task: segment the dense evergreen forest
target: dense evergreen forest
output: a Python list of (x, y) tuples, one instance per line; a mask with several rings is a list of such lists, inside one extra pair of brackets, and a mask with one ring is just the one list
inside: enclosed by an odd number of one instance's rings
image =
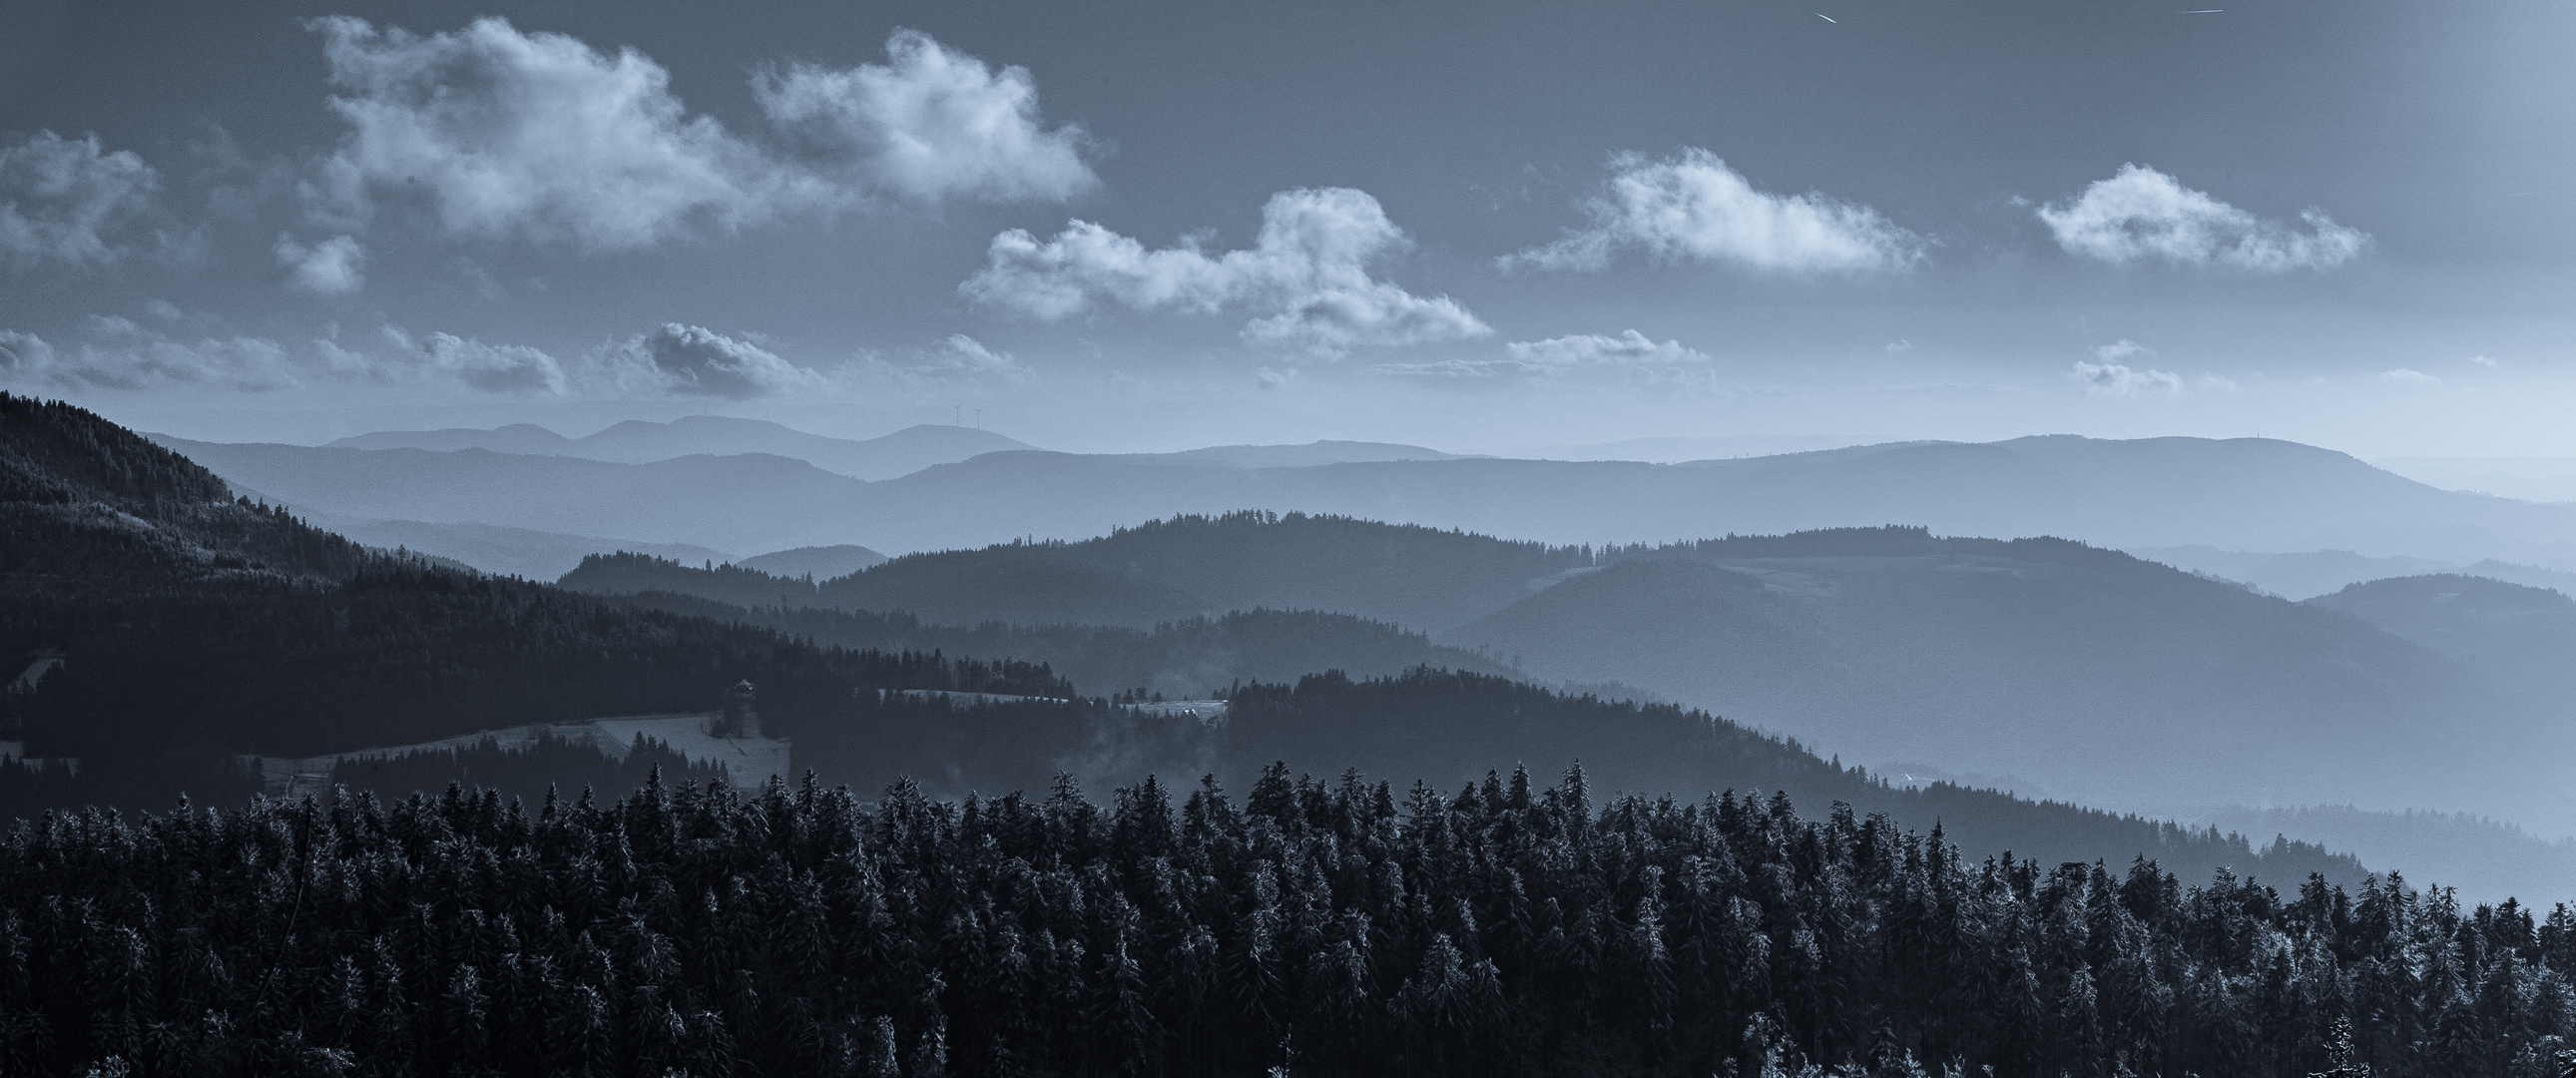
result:
[(2194, 887), (2144, 861), (2118, 867), (1981, 856), (1841, 805), (1810, 821), (1785, 798), (1595, 799), (1579, 771), (1544, 789), (1520, 771), (1445, 791), (1297, 778), (1272, 767), (1237, 801), (1210, 782), (1185, 795), (1148, 781), (1096, 805), (1067, 783), (1046, 796), (934, 801), (903, 785), (873, 803), (811, 785), (750, 795), (656, 782), (622, 800), (548, 798), (536, 805), (462, 791), (392, 803), (347, 796), (124, 820), (91, 812), (22, 823), (0, 840), (0, 1063), (10, 1074), (231, 1075), (1749, 1075), (2294, 1076), (2324, 1069), (2332, 1031), (2348, 1019), (2360, 1061), (2384, 1076), (2549, 1077), (2571, 1017), (2576, 915), (2504, 905), (2471, 910), (2390, 877), (2347, 890), (2313, 879), (2290, 894), (2222, 872)]
[[(628, 606), (755, 625), (821, 644), (886, 651), (935, 651), (951, 655), (1001, 655), (1044, 664), (1073, 684), (1095, 693), (1104, 686), (1145, 686), (1172, 699), (1212, 697), (1236, 681), (1291, 681), (1306, 673), (1337, 669), (1357, 678), (1390, 675), (1423, 665), (1493, 674), (1511, 673), (1509, 663), (1475, 652), (1433, 644), (1426, 634), (1350, 615), (1306, 610), (1254, 609), (1165, 621), (1148, 628), (1094, 624), (1015, 624), (993, 621), (971, 626), (929, 624), (908, 611), (847, 611), (813, 606), (739, 605), (692, 591), (652, 590), (614, 596), (612, 601)], [(707, 573), (646, 556), (621, 554), (588, 558), (584, 564), (660, 562), (662, 568), (695, 575)], [(1644, 696), (1639, 690), (1602, 686), (1603, 691)]]
[(719, 786), (730, 781), (721, 765), (695, 764), (662, 742), (639, 734), (621, 757), (612, 758), (592, 746), (543, 733), (525, 747), (504, 747), (491, 737), (464, 747), (343, 758), (335, 762), (329, 777), (330, 786), (396, 802), (416, 792), (442, 790), (452, 785), (535, 802), (556, 791), (597, 790), (615, 794), (659, 781)]

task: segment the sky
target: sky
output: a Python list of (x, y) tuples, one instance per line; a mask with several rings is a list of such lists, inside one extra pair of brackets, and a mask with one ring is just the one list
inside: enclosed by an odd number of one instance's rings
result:
[(315, 442), (369, 430), (536, 422), (576, 436), (624, 419), (728, 413), (858, 438), (925, 421), (975, 423), (1053, 449), (1117, 452), (1355, 437), (1486, 453), (1635, 438), (1814, 435), (1985, 440), (2040, 433), (2286, 437), (2369, 456), (2576, 455), (2576, 5), (2536, 0), (2235, 2), (1832, 0), (1594, 4), (1343, 2), (1292, 4), (57, 3), (0, 6), (0, 388), (70, 399), (142, 428), (204, 439)]

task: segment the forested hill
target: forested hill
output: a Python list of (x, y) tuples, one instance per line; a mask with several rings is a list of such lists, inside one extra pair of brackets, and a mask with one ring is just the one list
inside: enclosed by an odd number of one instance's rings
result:
[(1149, 626), (1159, 621), (1252, 608), (1333, 610), (1435, 632), (1511, 603), (1561, 576), (1592, 565), (1592, 551), (1414, 526), (1336, 517), (1244, 511), (1212, 516), (1181, 516), (1113, 530), (1106, 536), (1078, 542), (1017, 542), (976, 549), (907, 555), (813, 586), (810, 601), (803, 582), (736, 567), (706, 569), (629, 554), (589, 559), (560, 582), (570, 589), (605, 593), (667, 591), (747, 605), (775, 604), (778, 596), (843, 610), (906, 611), (932, 623), (972, 625), (994, 620), (1014, 624), (1080, 623)]
[[(882, 650), (931, 651), (960, 656), (1004, 656), (1045, 664), (1092, 696), (1126, 691), (1175, 699), (1200, 699), (1222, 694), (1232, 684), (1249, 681), (1291, 682), (1305, 673), (1338, 670), (1356, 678), (1392, 675), (1420, 666), (1493, 674), (1511, 673), (1507, 665), (1480, 654), (1435, 644), (1424, 634), (1348, 615), (1313, 611), (1254, 610), (1162, 622), (1150, 629), (1114, 625), (985, 623), (975, 626), (934, 625), (905, 612), (882, 614), (816, 608), (744, 607), (691, 596), (656, 591), (615, 597), (620, 604), (759, 625), (822, 644)], [(1623, 696), (1651, 695), (1630, 689)]]
[(363, 547), (295, 520), (282, 510), (234, 498), (223, 481), (186, 458), (81, 408), (0, 392), (0, 574), (18, 592), (124, 593), (210, 578), (260, 576), (311, 581), (345, 578), (371, 559)]
[(80, 758), (80, 788), (124, 804), (165, 804), (182, 789), (234, 790), (233, 754), (303, 755), (413, 742), (530, 722), (640, 713), (714, 710), (727, 686), (746, 678), (761, 686), (766, 714), (782, 733), (806, 718), (837, 718), (854, 692), (887, 688), (964, 689), (1071, 696), (1072, 687), (1041, 666), (818, 646), (763, 628), (600, 602), (542, 585), (488, 578), (377, 554), (272, 509), (232, 498), (221, 482), (186, 460), (84, 410), (0, 394), (0, 656), (12, 676), (39, 654), (60, 659), (28, 691), (0, 693), (0, 740), (23, 741), (28, 756)]

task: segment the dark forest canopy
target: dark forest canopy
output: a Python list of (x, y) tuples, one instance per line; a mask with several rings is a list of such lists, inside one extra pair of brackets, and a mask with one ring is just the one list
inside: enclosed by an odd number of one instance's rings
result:
[(1147, 780), (1097, 805), (1063, 782), (1050, 794), (938, 802), (900, 784), (871, 806), (843, 790), (773, 785), (757, 797), (656, 782), (627, 799), (525, 802), (454, 790), (391, 804), (339, 797), (124, 820), (94, 813), (24, 822), (0, 839), (0, 1059), (15, 1073), (222, 1076), (385, 1075), (1627, 1075), (1923, 1074), (2297, 1076), (2324, 1068), (2331, 1031), (2349, 1019), (2360, 1059), (2384, 1076), (2545, 1078), (2569, 1028), (2576, 915), (2504, 906), (2469, 909), (2387, 877), (2348, 890), (2313, 879), (2289, 893), (2221, 870), (2196, 887), (2143, 861), (2118, 867), (1975, 855), (1845, 806), (1802, 820), (1786, 797), (1598, 798), (1579, 771), (1544, 789), (1519, 771), (1444, 792), (1298, 778), (1274, 766), (1230, 799), (1212, 783), (1185, 796)]

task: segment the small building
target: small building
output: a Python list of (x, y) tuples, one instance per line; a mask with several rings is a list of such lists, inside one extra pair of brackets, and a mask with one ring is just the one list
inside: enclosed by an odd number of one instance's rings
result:
[(748, 679), (738, 682), (727, 691), (722, 710), (707, 731), (713, 736), (730, 739), (747, 738), (756, 739), (764, 737), (757, 709), (757, 689)]

